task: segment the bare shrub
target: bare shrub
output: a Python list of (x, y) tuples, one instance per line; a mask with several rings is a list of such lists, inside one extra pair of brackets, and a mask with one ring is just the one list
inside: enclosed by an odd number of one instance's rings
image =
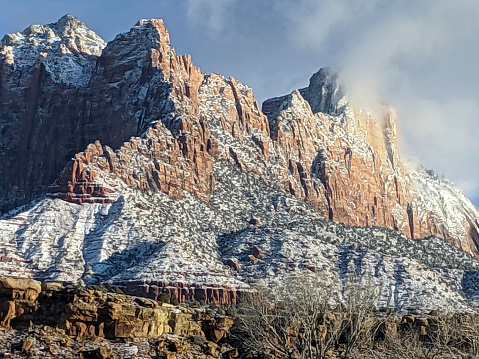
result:
[(389, 358), (417, 358), (421, 359), (458, 358), (477, 358), (479, 353), (479, 323), (477, 315), (468, 313), (437, 313), (434, 315), (419, 315), (415, 316), (409, 315), (401, 316), (395, 315), (392, 322), (388, 324), (398, 330), (387, 330), (381, 346), (375, 352), (385, 355)]
[(236, 335), (240, 337), (244, 346), (265, 357), (272, 356), (279, 358), (328, 358), (341, 346), (341, 356), (348, 357), (357, 347), (360, 342), (373, 342), (369, 337), (373, 336), (380, 326), (375, 322), (373, 313), (377, 296), (372, 287), (366, 286), (358, 281), (351, 281), (344, 293), (343, 299), (338, 291), (332, 286), (321, 285), (313, 277), (290, 277), (280, 289), (270, 290), (263, 287), (254, 294), (248, 297), (240, 307), (237, 316)]
[(233, 334), (241, 343), (243, 350), (253, 352), (257, 358), (289, 358), (293, 359), (318, 358), (419, 358), (428, 359), (451, 358), (479, 358), (479, 315), (475, 314), (448, 312), (431, 315), (398, 314), (391, 310), (377, 310), (380, 288), (369, 282), (361, 282), (359, 278), (351, 278), (340, 293), (337, 287), (322, 284), (312, 277), (291, 277), (279, 288), (270, 289), (262, 288), (247, 298), (238, 308)]

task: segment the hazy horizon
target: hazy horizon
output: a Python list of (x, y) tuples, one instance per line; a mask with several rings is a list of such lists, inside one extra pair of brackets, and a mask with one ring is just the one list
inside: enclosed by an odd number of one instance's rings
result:
[(4, 0), (0, 17), (0, 35), (22, 31), (30, 25), (51, 23), (67, 13), (74, 15), (107, 41), (112, 40), (116, 34), (128, 31), (140, 18), (162, 18), (170, 32), (172, 44), (180, 54), (191, 53), (194, 63), (207, 73), (215, 72), (234, 77), (252, 88), (259, 101), (289, 93), (295, 89), (307, 86), (310, 76), (321, 67), (341, 68), (351, 100), (371, 109), (382, 101), (397, 109), (402, 153), (452, 180), (479, 206), (479, 162), (475, 153), (479, 130), (476, 117), (479, 112), (479, 67), (479, 50), (473, 45), (479, 34), (479, 4), (471, 0), (459, 0), (453, 4), (445, 0), (389, 2), (378, 0), (298, 0), (276, 1), (238, 0), (140, 1), (130, 2), (123, 0), (113, 2), (46, 0), (41, 2)]

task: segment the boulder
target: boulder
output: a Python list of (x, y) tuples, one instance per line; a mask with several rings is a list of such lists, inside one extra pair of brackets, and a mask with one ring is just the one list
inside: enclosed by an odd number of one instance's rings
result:
[(229, 258), (228, 260), (227, 258), (226, 265), (228, 266), (236, 271), (240, 270), (241, 264), (238, 258)]
[(254, 246), (253, 249), (253, 256), (258, 259), (262, 259), (264, 255), (264, 253), (256, 246)]
[(41, 293), (42, 287), (41, 283), (35, 280), (22, 278), (2, 277), (4, 278), (0, 278), (0, 296), (4, 296), (8, 297), (12, 299), (24, 300), (35, 301), (40, 293)]

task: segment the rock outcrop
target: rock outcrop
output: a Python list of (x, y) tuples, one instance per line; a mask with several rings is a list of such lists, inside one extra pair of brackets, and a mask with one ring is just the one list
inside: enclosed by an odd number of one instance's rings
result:
[(228, 288), (223, 285), (218, 285), (210, 284), (206, 287), (202, 285), (196, 285), (192, 283), (158, 282), (132, 281), (126, 282), (115, 282), (115, 285), (122, 289), (125, 293), (150, 298), (154, 300), (159, 300), (162, 295), (166, 295), (170, 298), (174, 298), (180, 302), (200, 302), (208, 304), (212, 303), (220, 305), (233, 305), (238, 304), (241, 294), (241, 290), (233, 287)]
[(160, 304), (154, 300), (92, 290), (86, 290), (76, 293), (71, 303), (67, 305), (65, 312), (60, 318), (58, 326), (65, 329), (66, 333), (73, 337), (80, 338), (100, 336), (108, 339), (131, 338), (158, 338), (165, 334), (169, 334), (186, 337), (191, 336), (201, 336), (216, 343), (226, 338), (233, 323), (232, 318), (224, 317), (213, 318), (211, 315), (166, 304)]
[[(64, 329), (67, 335), (77, 338), (102, 337), (109, 339), (128, 338), (158, 338), (165, 334), (169, 334), (181, 336), (203, 336), (208, 340), (216, 343), (226, 338), (233, 323), (232, 318), (224, 316), (213, 316), (201, 310), (192, 310), (167, 304), (162, 304), (155, 300), (110, 292), (91, 289), (87, 290), (70, 287), (65, 288), (59, 284), (47, 283), (43, 285), (39, 282), (31, 279), (11, 278), (0, 278), (0, 294), (4, 299), (8, 299), (7, 306), (14, 309), (0, 312), (0, 319), (3, 327), (10, 327), (10, 323), (15, 319), (15, 326), (19, 328), (33, 324), (45, 324)], [(26, 302), (29, 306), (25, 307)]]
[[(71, 287), (65, 288), (57, 283), (41, 283), (37, 281), (17, 278), (0, 278), (0, 296), (7, 301), (8, 311), (0, 311), (1, 327), (23, 331), (27, 327), (29, 336), (17, 348), (25, 355), (33, 355), (35, 351), (44, 350), (50, 355), (74, 356), (73, 352), (84, 357), (106, 358), (114, 357), (112, 347), (114, 342), (144, 341), (145, 345), (151, 339), (154, 355), (149, 351), (139, 353), (139, 348), (131, 344), (125, 348), (118, 348), (122, 356), (131, 350), (135, 354), (147, 357), (169, 352), (171, 357), (186, 350), (207, 357), (217, 357), (222, 353), (232, 349), (226, 342), (229, 336), (230, 330), (234, 323), (232, 318), (212, 312), (207, 313), (206, 308), (189, 309), (168, 304), (161, 304), (154, 300), (92, 289), (88, 290)], [(76, 344), (102, 343), (89, 351)], [(40, 349), (38, 341), (47, 344)], [(1, 336), (9, 336), (9, 331)], [(12, 354), (17, 350), (12, 346)]]
[(33, 311), (36, 309), (36, 301), (41, 291), (41, 284), (35, 280), (19, 278), (0, 278), (0, 296), (1, 300), (0, 309), (0, 318), (2, 326), (9, 328), (11, 321), (17, 317), (24, 315)]

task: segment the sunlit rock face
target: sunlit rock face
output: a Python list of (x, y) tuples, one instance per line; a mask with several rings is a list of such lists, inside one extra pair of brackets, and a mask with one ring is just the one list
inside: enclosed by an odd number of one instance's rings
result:
[(424, 238), (434, 235), (445, 239), (467, 252), (478, 255), (478, 238), (477, 211), (468, 199), (447, 180), (441, 180), (418, 165), (405, 161), (401, 158), (396, 139), (396, 115), (393, 109), (385, 107), (382, 118), (375, 118), (368, 111), (349, 107), (336, 74), (327, 69), (322, 69), (311, 78), (308, 87), (279, 98), (268, 100), (263, 104), (263, 111), (268, 115), (271, 126), (271, 133), (280, 163), (282, 186), (297, 198), (305, 201), (333, 220), (353, 226), (378, 226), (394, 229), (411, 238)]
[[(401, 158), (396, 139), (396, 113), (387, 107), (379, 118), (349, 105), (338, 74), (326, 68), (313, 75), (308, 87), (264, 102), (261, 110), (251, 89), (234, 79), (215, 74), (203, 74), (188, 55), (177, 55), (162, 20), (140, 20), (132, 29), (106, 44), (75, 17), (65, 16), (55, 24), (31, 27), (22, 33), (5, 36), (0, 51), (0, 125), (2, 132), (0, 199), (3, 211), (27, 203), (0, 221), (0, 273), (9, 276), (34, 277), (42, 280), (92, 284), (104, 283), (122, 287), (127, 292), (156, 298), (164, 292), (180, 299), (233, 304), (258, 281), (271, 284), (292, 273), (307, 273), (343, 285), (351, 273), (372, 278), (385, 287), (383, 306), (403, 308), (419, 306), (422, 300), (429, 308), (452, 301), (462, 308), (476, 295), (474, 270), (478, 264), (464, 252), (478, 255), (478, 213), (468, 199), (450, 183)], [(431, 246), (444, 252), (448, 260), (429, 259)], [(463, 252), (439, 240), (412, 241), (433, 235), (445, 239)], [(433, 288), (442, 288), (433, 295)]]

